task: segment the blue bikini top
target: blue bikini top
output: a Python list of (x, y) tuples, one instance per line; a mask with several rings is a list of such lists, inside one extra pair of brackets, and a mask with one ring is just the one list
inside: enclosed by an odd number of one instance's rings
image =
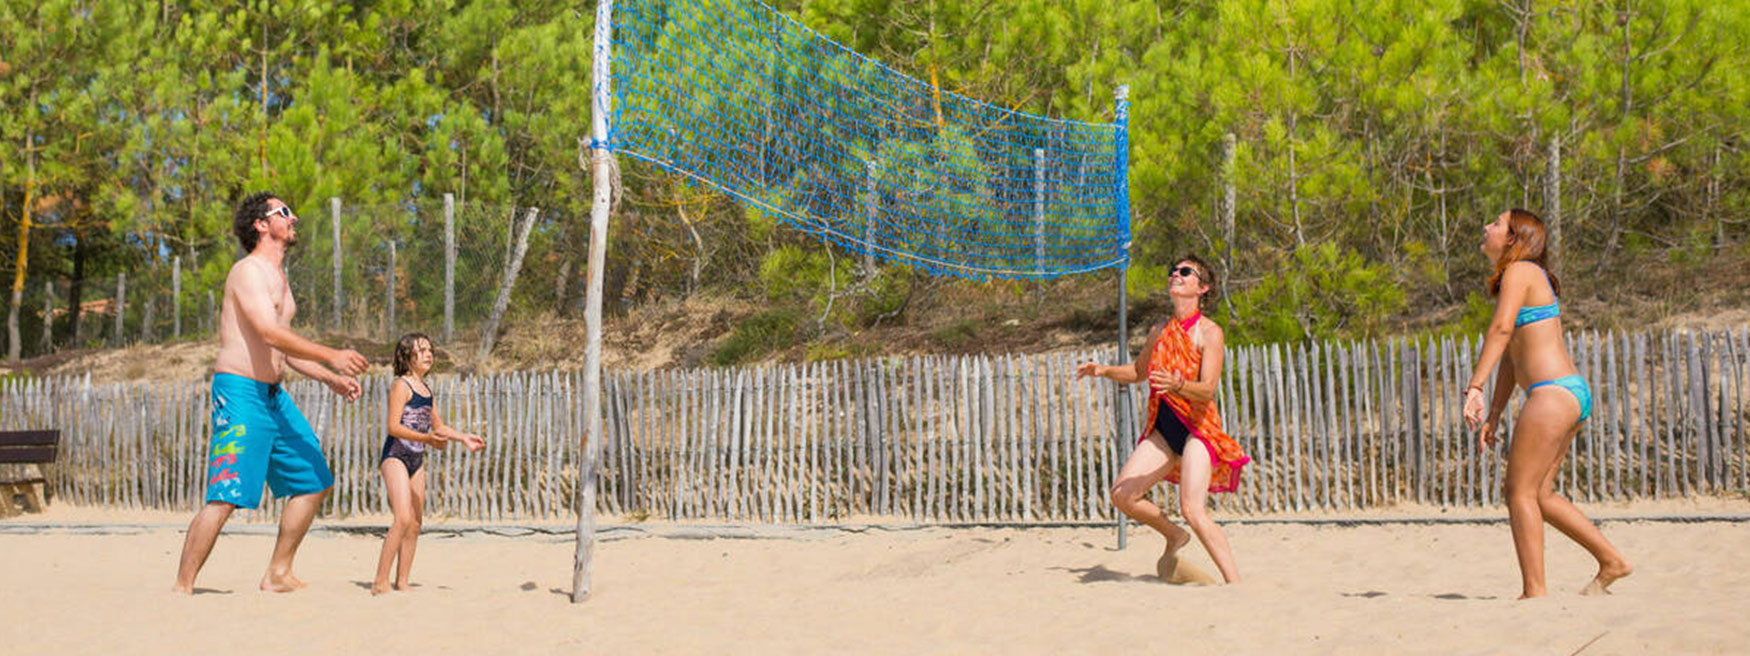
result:
[[(1523, 306), (1518, 312), (1515, 323), (1515, 327), (1519, 327), (1553, 318), (1560, 316), (1559, 299), (1554, 299), (1550, 304), (1535, 306)], [(1546, 287), (1549, 287), (1548, 279), (1546, 273)], [(1553, 299), (1555, 293), (1550, 287)]]

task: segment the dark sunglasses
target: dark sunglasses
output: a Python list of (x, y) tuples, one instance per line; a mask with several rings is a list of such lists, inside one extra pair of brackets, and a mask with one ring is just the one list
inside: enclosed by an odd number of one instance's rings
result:
[(290, 210), (289, 206), (282, 205), (267, 212), (264, 217), (270, 219), (276, 215), (276, 214), (281, 215), (288, 219), (294, 218), (295, 214)]
[(1188, 266), (1180, 266), (1174, 269), (1170, 270), (1170, 273), (1182, 277), (1190, 277), (1195, 276), (1201, 279), (1201, 276), (1194, 267)]

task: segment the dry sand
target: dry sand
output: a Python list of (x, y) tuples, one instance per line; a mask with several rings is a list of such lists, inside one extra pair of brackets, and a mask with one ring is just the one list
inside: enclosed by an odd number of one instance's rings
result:
[[(255, 590), (272, 545), (272, 525), (233, 521), (189, 598), (168, 593), (187, 516), (56, 507), (0, 524), (0, 652), (21, 654), (114, 653), (994, 653), (1721, 654), (1750, 652), (1749, 522), (1607, 520), (1603, 529), (1639, 567), (1606, 598), (1575, 594), (1593, 573), (1590, 558), (1552, 530), (1548, 536), (1549, 598), (1517, 603), (1518, 575), (1505, 523), (1383, 524), (1230, 523), (1226, 526), (1246, 581), (1233, 587), (1164, 585), (1153, 574), (1162, 540), (1133, 526), (1128, 550), (1117, 551), (1112, 528), (917, 528), (878, 526), (856, 530), (613, 525), (598, 546), (593, 599), (579, 606), (568, 603), (573, 546), (563, 524), (518, 528), (439, 524), (421, 541), (412, 591), (374, 598), (367, 592), (381, 538), (356, 531), (386, 525), (383, 517), (319, 522), (299, 553), (297, 572), (311, 588), (282, 596)], [(1717, 499), (1589, 508), (1598, 517), (1750, 515), (1750, 502)], [(1185, 551), (1189, 563), (1215, 571), (1195, 543)], [(1462, 516), (1501, 520), (1505, 512), (1468, 512)], [(1439, 510), (1408, 509), (1425, 518)]]

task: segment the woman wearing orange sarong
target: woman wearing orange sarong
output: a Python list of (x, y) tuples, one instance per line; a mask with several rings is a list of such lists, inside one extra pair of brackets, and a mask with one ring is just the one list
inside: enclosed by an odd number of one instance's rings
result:
[(1223, 531), (1207, 514), (1207, 493), (1235, 491), (1242, 469), (1250, 461), (1233, 438), (1225, 433), (1214, 401), (1223, 362), (1224, 334), (1220, 326), (1200, 313), (1212, 299), (1215, 274), (1205, 262), (1194, 256), (1186, 256), (1173, 269), (1168, 283), (1174, 316), (1155, 331), (1150, 347), (1131, 365), (1104, 366), (1090, 361), (1077, 367), (1077, 377), (1101, 376), (1126, 385), (1148, 380), (1150, 388), (1144, 433), (1111, 489), (1112, 504), (1127, 515), (1157, 530), (1167, 541), (1156, 571), (1169, 581), (1177, 565), (1177, 551), (1190, 541), (1190, 534), (1172, 523), (1159, 507), (1145, 498), (1150, 488), (1163, 479), (1180, 485), (1180, 512), (1229, 584), (1241, 579)]

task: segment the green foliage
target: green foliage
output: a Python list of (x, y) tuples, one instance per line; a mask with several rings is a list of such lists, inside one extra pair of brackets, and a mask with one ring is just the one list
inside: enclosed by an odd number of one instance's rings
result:
[(940, 347), (951, 350), (961, 349), (965, 347), (977, 338), (981, 322), (973, 319), (960, 319), (948, 325), (937, 328), (930, 332), (930, 341)]
[(1170, 269), (1175, 262), (1163, 263), (1152, 263), (1136, 262), (1129, 268), (1126, 279), (1127, 293), (1131, 298), (1141, 299), (1153, 294), (1159, 293), (1164, 294), (1168, 287), (1171, 275)]
[(1236, 341), (1257, 342), (1336, 338), (1347, 336), (1376, 336), (1382, 334), (1390, 317), (1404, 308), (1405, 297), (1390, 269), (1382, 264), (1370, 262), (1356, 252), (1344, 250), (1331, 242), (1297, 250), (1292, 255), (1293, 264), (1285, 271), (1269, 278), (1242, 294), (1235, 301), (1240, 318), (1232, 333)]
[(1479, 291), (1471, 291), (1466, 297), (1462, 315), (1448, 333), (1463, 336), (1476, 336), (1484, 333), (1492, 320), (1496, 307), (1496, 301), (1483, 292)]
[(794, 245), (784, 245), (768, 253), (761, 261), (759, 278), (765, 289), (767, 299), (775, 301), (816, 300), (824, 301), (823, 292), (827, 288), (832, 265), (826, 252), (819, 247), (806, 248)]
[[(1456, 299), (1459, 282), (1481, 275), (1475, 229), (1508, 204), (1543, 208), (1552, 144), (1561, 148), (1563, 262), (1608, 270), (1615, 258), (1653, 256), (1689, 266), (1750, 241), (1750, 148), (1750, 10), (1713, 0), (1495, 2), (1476, 0), (1224, 0), (1166, 3), (1137, 0), (1014, 0), (992, 4), (817, 0), (777, 4), (804, 24), (898, 70), (1000, 106), (1080, 121), (1110, 121), (1115, 87), (1131, 87), (1130, 186), (1135, 247), (1129, 290), (1139, 297), (1164, 289), (1166, 261), (1192, 249), (1231, 262), (1230, 289), (1245, 339), (1376, 334), (1407, 297)], [(228, 219), (235, 198), (258, 187), (279, 190), (307, 220), (324, 218), (331, 196), (355, 207), (430, 206), (446, 192), (464, 203), (542, 208), (533, 239), (545, 259), (527, 262), (513, 311), (573, 301), (583, 275), (591, 181), (578, 164), (578, 139), (588, 139), (591, 8), (526, 0), (236, 3), (0, 0), (0, 275), (27, 268), (26, 306), (45, 280), (81, 284), (88, 302), (111, 294), (96, 283), (129, 270), (131, 288), (167, 295), (169, 262), (183, 258), (185, 307), (199, 307), (236, 257)], [(901, 309), (916, 287), (912, 272), (886, 268), (863, 288), (860, 258), (832, 257), (763, 210), (735, 204), (623, 157), (625, 196), (610, 239), (609, 298), (650, 298), (718, 288), (795, 308), (804, 331), (831, 305), (827, 331), (855, 330)], [(977, 208), (988, 179), (955, 189), (941, 182), (947, 166), (992, 175), (975, 135), (953, 128), (858, 145), (830, 156), (877, 162), (884, 199)], [(702, 93), (669, 107), (671, 120), (770, 99), (772, 61), (747, 48), (709, 60), (653, 63), (696, 82), (732, 69), (745, 99)], [(342, 215), (349, 276), (366, 277), (385, 240), (396, 239), (404, 261), (433, 257), (426, 220), (412, 213)], [(776, 130), (844, 129), (833, 119), (868, 109), (846, 104), (779, 120)], [(736, 19), (737, 3), (711, 2), (709, 10), (748, 39), (764, 26)], [(27, 185), (33, 198), (29, 258), (16, 262)], [(785, 208), (785, 188), (805, 173), (787, 170), (759, 201)], [(460, 233), (499, 228), (504, 216), (459, 215)], [(1216, 211), (1226, 182), (1237, 202), (1230, 233)], [(953, 245), (962, 226), (940, 223), (926, 248)], [(1232, 133), (1238, 146), (1230, 169), (1220, 160), (1222, 137)], [(662, 38), (691, 38), (678, 21)], [(785, 24), (780, 38), (804, 38)]]
[(805, 319), (800, 311), (794, 308), (778, 308), (757, 314), (738, 324), (730, 335), (712, 352), (711, 363), (718, 366), (730, 366), (755, 361), (773, 352), (789, 348), (798, 343), (798, 332)]

